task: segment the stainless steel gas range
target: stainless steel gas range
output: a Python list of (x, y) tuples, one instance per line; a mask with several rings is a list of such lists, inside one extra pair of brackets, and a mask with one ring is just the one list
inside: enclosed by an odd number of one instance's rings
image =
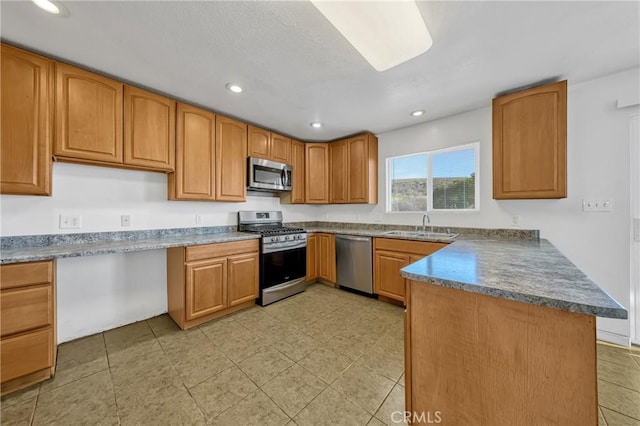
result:
[(282, 211), (238, 211), (238, 230), (242, 232), (253, 232), (261, 234), (260, 257), (260, 296), (258, 300), (259, 305), (264, 306), (306, 290), (306, 247), (307, 235), (303, 229), (286, 227), (282, 226)]

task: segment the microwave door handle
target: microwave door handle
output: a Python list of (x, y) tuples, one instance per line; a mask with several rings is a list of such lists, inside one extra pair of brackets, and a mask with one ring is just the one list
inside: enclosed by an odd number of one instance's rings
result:
[(281, 169), (281, 186), (286, 186), (286, 173), (285, 169)]

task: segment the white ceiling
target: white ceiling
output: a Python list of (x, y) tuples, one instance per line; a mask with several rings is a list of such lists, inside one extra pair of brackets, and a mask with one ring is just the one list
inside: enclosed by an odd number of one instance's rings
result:
[[(640, 65), (640, 2), (591, 1), (587, 2), (452, 2), (419, 2), (419, 7), (434, 40), (433, 47), (423, 55), (382, 73), (376, 72), (308, 1), (269, 1), (197, 2), (63, 1), (71, 16), (62, 19), (42, 11), (28, 1), (1, 1), (0, 6), (2, 39), (126, 80), (304, 140), (328, 140), (366, 130), (380, 133), (490, 104), (496, 93), (553, 78), (569, 79), (572, 84)], [(227, 82), (236, 82), (246, 89), (241, 95), (230, 94), (224, 87)], [(309, 127), (310, 121), (321, 120), (326, 126), (318, 131)], [(425, 109), (427, 114), (417, 119), (408, 115), (414, 109)]]

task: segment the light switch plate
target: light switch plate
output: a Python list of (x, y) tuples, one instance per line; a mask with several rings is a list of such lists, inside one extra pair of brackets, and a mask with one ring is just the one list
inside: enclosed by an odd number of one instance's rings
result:
[(121, 226), (126, 227), (131, 226), (131, 216), (129, 215), (121, 215)]
[(583, 199), (582, 206), (583, 212), (611, 212), (613, 207), (612, 204), (612, 200), (608, 199)]

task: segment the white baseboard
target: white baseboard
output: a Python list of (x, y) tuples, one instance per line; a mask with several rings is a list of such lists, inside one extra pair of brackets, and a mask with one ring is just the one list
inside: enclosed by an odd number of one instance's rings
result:
[(630, 338), (631, 337), (609, 332), (604, 330), (597, 329), (597, 339), (623, 346), (629, 347), (631, 345)]

